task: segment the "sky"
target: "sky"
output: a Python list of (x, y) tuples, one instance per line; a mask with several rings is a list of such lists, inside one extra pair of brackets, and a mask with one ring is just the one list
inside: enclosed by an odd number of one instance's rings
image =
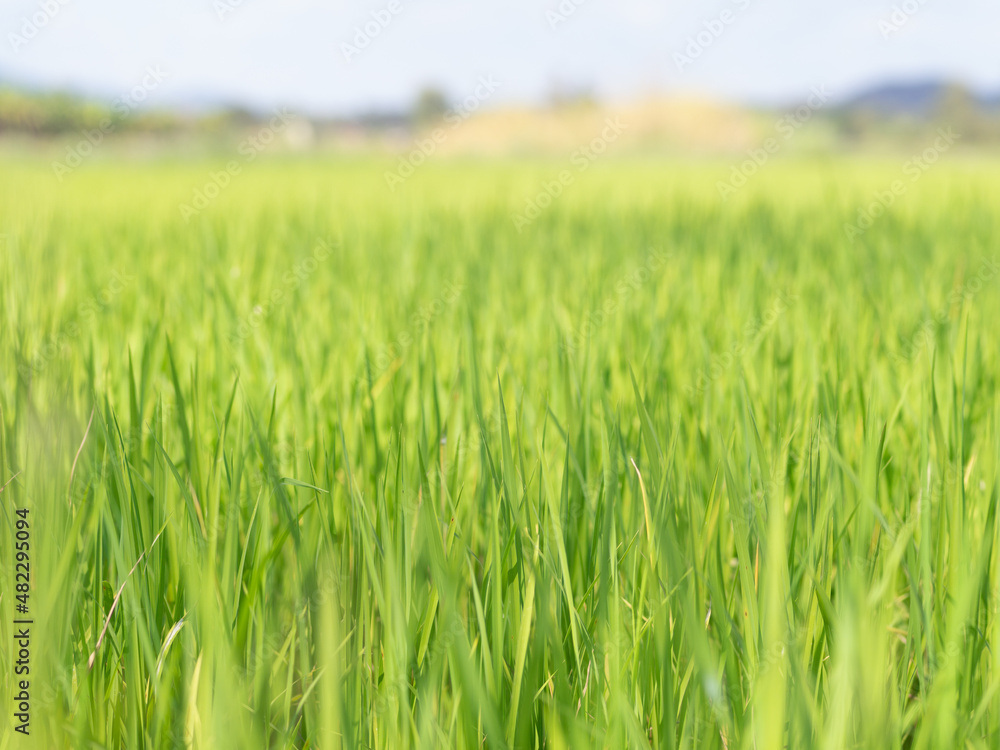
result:
[(188, 0), (4, 0), (0, 4), (0, 82), (43, 88), (67, 89), (110, 100), (146, 83), (144, 101), (151, 105), (243, 105), (260, 111), (283, 105), (311, 114), (350, 114), (408, 108), (422, 88), (437, 87), (455, 102), (474, 94), (483, 79), (491, 81), (490, 104), (543, 102), (554, 92), (588, 92), (612, 101), (658, 93), (691, 94), (757, 104), (794, 102), (816, 87), (826, 87), (835, 98), (846, 99), (869, 86), (898, 81), (955, 80), (983, 93), (1000, 94), (1000, 54), (996, 42), (1000, 21), (1000, 3), (993, 0), (637, 0)]

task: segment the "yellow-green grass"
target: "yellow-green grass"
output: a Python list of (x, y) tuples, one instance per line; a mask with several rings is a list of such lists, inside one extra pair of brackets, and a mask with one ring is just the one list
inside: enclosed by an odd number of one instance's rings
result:
[[(997, 502), (1000, 281), (1000, 167), (963, 160), (939, 164), (920, 176), (858, 237), (844, 229), (903, 173), (903, 163), (769, 163), (728, 201), (717, 190), (731, 165), (599, 160), (580, 173), (569, 163), (434, 162), (390, 192), (382, 161), (261, 161), (247, 165), (193, 217), (181, 211), (225, 163), (89, 163), (59, 183), (46, 163), (6, 162), (0, 190), (0, 485), (4, 485), (0, 614), (3, 747), (393, 748), (442, 747), (885, 748), (996, 747), (1000, 740)], [(31, 532), (31, 737), (14, 734), (14, 508), (28, 508)], [(565, 168), (572, 182), (520, 232), (514, 219)]]

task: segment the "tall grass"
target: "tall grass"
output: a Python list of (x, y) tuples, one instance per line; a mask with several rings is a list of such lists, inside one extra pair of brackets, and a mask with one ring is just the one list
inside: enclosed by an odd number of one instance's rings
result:
[(728, 167), (597, 163), (521, 233), (510, 220), (560, 165), (429, 164), (395, 193), (385, 189), (381, 164), (264, 162), (247, 171), (188, 223), (177, 210), (214, 165), (92, 165), (58, 185), (43, 166), (7, 163), (0, 192), (0, 473), (4, 527), (0, 549), (12, 560), (14, 508), (30, 507), (32, 530), (32, 736), (12, 733), (12, 569), (0, 573), (0, 687), (5, 723), (0, 747), (395, 748), (451, 747), (820, 748), (990, 748), (1000, 744), (997, 475), (1000, 284), (996, 166), (938, 165), (853, 243), (843, 229), (899, 171), (895, 165), (774, 164), (726, 203), (715, 190)]

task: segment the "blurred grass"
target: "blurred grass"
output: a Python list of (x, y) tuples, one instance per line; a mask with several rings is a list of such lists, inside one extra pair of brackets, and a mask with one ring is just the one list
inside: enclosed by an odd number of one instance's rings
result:
[[(89, 165), (58, 184), (47, 164), (5, 163), (0, 200), (0, 484), (20, 472), (3, 494), (3, 555), (12, 555), (14, 506), (32, 509), (32, 742), (13, 734), (7, 711), (0, 747), (342, 747), (987, 748), (1000, 744), (997, 535), (998, 283), (996, 164), (958, 161), (934, 167), (852, 244), (843, 227), (901, 172), (896, 163), (770, 163), (728, 202), (718, 197), (731, 165), (598, 161), (520, 233), (511, 219), (565, 163), (429, 163), (393, 193), (383, 180), (390, 161), (263, 161), (247, 168), (190, 222), (178, 210), (221, 164)], [(12, 674), (12, 569), (0, 573), (0, 672)], [(0, 698), (12, 705), (11, 680), (3, 679)]]

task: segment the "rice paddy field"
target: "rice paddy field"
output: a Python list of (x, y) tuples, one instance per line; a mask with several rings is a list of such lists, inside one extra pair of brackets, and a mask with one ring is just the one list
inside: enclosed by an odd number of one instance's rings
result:
[[(567, 165), (559, 162), (431, 161), (390, 190), (388, 160), (264, 158), (223, 183), (224, 163), (95, 161), (58, 182), (47, 163), (5, 157), (0, 184), (0, 478), (2, 509), (0, 596), (1, 748), (717, 748), (721, 750), (994, 748), (1000, 745), (1000, 564), (998, 502), (1000, 336), (1000, 170), (995, 162), (952, 157), (911, 178), (896, 161), (775, 161), (722, 199), (731, 164), (598, 160), (554, 196), (549, 186)], [(29, 674), (19, 674), (18, 618), (31, 618)], [(17, 731), (20, 679), (30, 681), (30, 735)], [(30, 563), (30, 585), (20, 589), (14, 561)]]

